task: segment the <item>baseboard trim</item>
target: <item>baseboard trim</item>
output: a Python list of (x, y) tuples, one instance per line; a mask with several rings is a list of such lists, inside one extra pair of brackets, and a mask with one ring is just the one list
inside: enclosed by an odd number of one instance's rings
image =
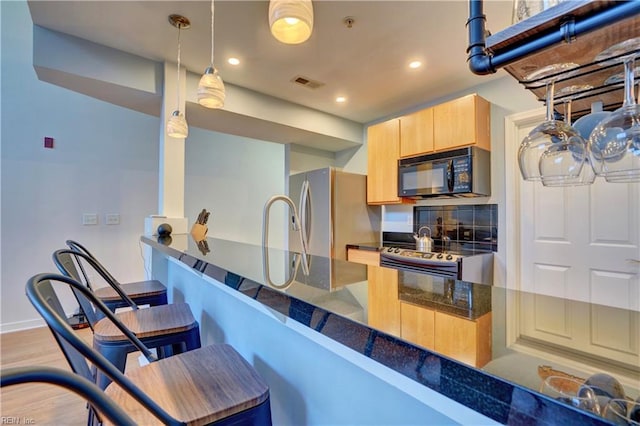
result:
[(25, 330), (45, 326), (46, 324), (43, 319), (31, 319), (33, 320), (19, 321), (10, 323), (6, 323), (0, 324), (0, 334), (8, 333), (13, 332)]

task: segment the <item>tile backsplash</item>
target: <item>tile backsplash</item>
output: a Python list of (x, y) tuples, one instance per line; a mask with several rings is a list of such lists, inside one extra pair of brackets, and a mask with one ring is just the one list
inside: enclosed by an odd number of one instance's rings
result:
[[(413, 231), (417, 233), (420, 227), (427, 226), (431, 229), (435, 244), (443, 244), (443, 237), (449, 237), (452, 250), (468, 250), (497, 251), (498, 221), (497, 204), (483, 204), (479, 205), (418, 206), (414, 207)], [(422, 235), (426, 232), (428, 235), (428, 231), (423, 230)]]

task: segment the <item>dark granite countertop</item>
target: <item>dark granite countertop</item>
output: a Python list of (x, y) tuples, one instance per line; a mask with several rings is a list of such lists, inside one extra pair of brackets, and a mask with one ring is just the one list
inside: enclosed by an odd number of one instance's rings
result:
[[(527, 387), (483, 370), (477, 369), (368, 326), (366, 311), (366, 266), (338, 260), (310, 256), (311, 274), (307, 277), (296, 266), (299, 254), (271, 248), (264, 250), (261, 246), (212, 238), (198, 244), (188, 235), (175, 235), (169, 240), (159, 241), (154, 237), (140, 237), (143, 243), (240, 292), (338, 342), (418, 382), (503, 424), (593, 425), (608, 424), (602, 418), (562, 404)], [(444, 311), (470, 319), (476, 318), (491, 310), (491, 300), (505, 301), (507, 290), (484, 285), (455, 281), (455, 289), (421, 288), (422, 274), (403, 272), (400, 279), (399, 299)], [(465, 306), (464, 297), (456, 298), (456, 291), (460, 293), (470, 292), (474, 295)], [(493, 306), (493, 317), (505, 316), (503, 303), (499, 303), (499, 311)], [(352, 245), (358, 248), (375, 249), (377, 242)], [(268, 283), (268, 276), (281, 278), (277, 283)], [(283, 271), (283, 265), (291, 265), (290, 271)]]

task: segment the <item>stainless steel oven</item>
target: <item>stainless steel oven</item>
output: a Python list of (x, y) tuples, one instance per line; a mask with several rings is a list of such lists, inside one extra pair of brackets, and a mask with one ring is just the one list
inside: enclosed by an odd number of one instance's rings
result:
[(410, 249), (392, 246), (383, 248), (380, 254), (380, 265), (405, 271), (416, 272), (436, 276), (472, 282), (479, 284), (493, 284), (493, 252), (468, 254), (423, 252)]
[(398, 196), (403, 197), (411, 197), (418, 198), (452, 196), (462, 197), (489, 196), (491, 183), (490, 174), (490, 152), (473, 146), (458, 149), (402, 159), (398, 163)]

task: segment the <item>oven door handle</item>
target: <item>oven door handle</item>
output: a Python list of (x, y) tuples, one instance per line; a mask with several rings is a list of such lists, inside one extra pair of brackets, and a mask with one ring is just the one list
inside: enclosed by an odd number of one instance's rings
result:
[(453, 160), (448, 160), (447, 173), (448, 192), (451, 193), (453, 192), (454, 188), (455, 179), (454, 174), (454, 169)]

